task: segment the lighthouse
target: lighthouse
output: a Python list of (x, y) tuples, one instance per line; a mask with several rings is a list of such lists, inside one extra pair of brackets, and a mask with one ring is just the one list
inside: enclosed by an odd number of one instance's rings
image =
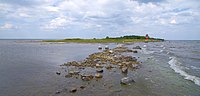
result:
[(148, 33), (147, 35), (146, 33), (146, 41), (148, 41), (149, 37)]

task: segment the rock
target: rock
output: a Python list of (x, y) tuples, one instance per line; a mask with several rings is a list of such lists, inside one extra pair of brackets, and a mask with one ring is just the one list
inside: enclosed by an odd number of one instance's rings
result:
[(103, 48), (100, 46), (97, 48), (100, 50)]
[(92, 75), (81, 75), (81, 79), (84, 81), (89, 81), (93, 79), (95, 77)]
[(82, 86), (79, 87), (82, 89), (84, 89), (86, 87), (82, 85)]
[(66, 76), (65, 74), (65, 78), (69, 78), (73, 76), (71, 74), (67, 74)]
[(95, 78), (102, 78), (104, 76), (102, 74), (98, 73), (96, 73), (95, 76)]
[(133, 49), (141, 49), (139, 50), (143, 49), (139, 46), (135, 46), (137, 47), (133, 47)]
[(62, 73), (60, 72), (56, 72), (57, 75), (60, 75)]
[(75, 93), (77, 90), (77, 88), (73, 88), (69, 91), (72, 93)]
[(60, 94), (62, 92), (60, 91), (56, 91), (56, 94)]
[(131, 85), (129, 84), (136, 82), (130, 77), (125, 77), (121, 79), (120, 83), (124, 85)]
[(107, 46), (105, 46), (106, 51), (108, 49), (110, 48)]
[(105, 68), (109, 70), (113, 68), (111, 65), (106, 66)]
[(103, 73), (103, 69), (97, 69), (96, 72), (99, 73)]
[(74, 71), (74, 75), (78, 75), (80, 72), (81, 71)]
[(77, 75), (81, 72), (79, 71), (69, 71), (69, 74), (72, 75)]
[(119, 67), (123, 66), (120, 62), (118, 65), (119, 66), (121, 66)]
[(101, 68), (103, 67), (99, 64), (96, 64), (96, 68)]
[(139, 65), (137, 64), (132, 64), (132, 67), (136, 69), (140, 68), (139, 67)]
[(134, 53), (138, 53), (138, 51), (136, 50), (131, 51)]
[(109, 50), (109, 53), (113, 53), (113, 50)]
[(121, 69), (122, 73), (128, 73), (128, 68), (126, 67), (124, 67)]

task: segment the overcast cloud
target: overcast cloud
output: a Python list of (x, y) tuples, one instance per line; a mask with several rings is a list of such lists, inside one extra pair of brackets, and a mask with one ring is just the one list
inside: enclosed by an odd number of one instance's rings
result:
[(17, 39), (21, 38), (34, 39), (59, 39), (76, 37), (83, 38), (102, 38), (106, 36), (110, 36), (111, 37), (115, 36), (132, 35), (143, 35), (148, 34), (153, 37), (158, 37), (168, 39), (200, 39), (200, 1), (198, 0), (0, 0), (0, 39), (12, 38)]

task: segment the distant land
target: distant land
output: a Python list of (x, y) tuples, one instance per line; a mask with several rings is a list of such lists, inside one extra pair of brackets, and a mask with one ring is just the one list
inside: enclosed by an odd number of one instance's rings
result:
[(138, 42), (157, 42), (164, 41), (164, 39), (156, 38), (150, 38), (149, 36), (147, 40), (146, 37), (146, 36), (129, 35), (128, 35), (127, 36), (115, 37), (108, 37), (108, 36), (104, 38), (98, 39), (97, 38), (89, 39), (73, 38), (64, 39), (60, 40), (42, 40), (45, 42), (67, 42), (71, 43), (69, 42), (80, 43), (123, 43)]

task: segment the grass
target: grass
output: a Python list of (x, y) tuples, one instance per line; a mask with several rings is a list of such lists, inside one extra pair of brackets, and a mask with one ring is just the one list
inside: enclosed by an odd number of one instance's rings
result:
[[(64, 39), (62, 40), (44, 40), (44, 42), (62, 42), (77, 43), (123, 43), (138, 42), (151, 42), (149, 41), (145, 41), (145, 39)], [(154, 40), (154, 42), (158, 42), (160, 40)]]

